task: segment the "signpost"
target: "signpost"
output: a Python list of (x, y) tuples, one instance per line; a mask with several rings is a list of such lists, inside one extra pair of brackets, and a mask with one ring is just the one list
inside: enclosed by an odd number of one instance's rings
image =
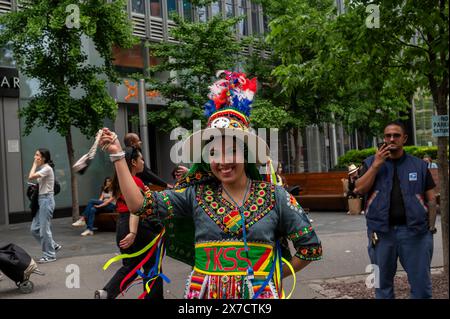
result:
[(448, 137), (449, 135), (449, 116), (447, 115), (440, 115), (436, 116), (432, 116), (432, 136), (435, 137)]

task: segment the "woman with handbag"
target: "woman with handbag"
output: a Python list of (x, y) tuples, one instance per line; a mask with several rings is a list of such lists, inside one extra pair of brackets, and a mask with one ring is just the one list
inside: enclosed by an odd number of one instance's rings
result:
[(31, 228), (31, 232), (37, 241), (41, 244), (43, 255), (37, 262), (40, 263), (46, 263), (56, 261), (56, 253), (62, 246), (54, 241), (51, 229), (51, 221), (55, 209), (54, 192), (55, 177), (53, 169), (54, 167), (49, 150), (44, 148), (40, 148), (35, 152), (33, 164), (28, 177), (29, 181), (35, 180), (39, 183), (38, 200), (39, 208), (32, 221)]

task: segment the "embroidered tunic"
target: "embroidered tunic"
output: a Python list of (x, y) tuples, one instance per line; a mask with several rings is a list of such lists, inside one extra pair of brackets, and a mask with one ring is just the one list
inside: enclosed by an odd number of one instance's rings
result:
[[(310, 223), (308, 218), (293, 196), (283, 188), (263, 181), (252, 181), (248, 198), (240, 210), (232, 203), (222, 197), (222, 185), (210, 178), (208, 182), (201, 181), (199, 176), (196, 184), (187, 179), (187, 183), (179, 183), (175, 189), (161, 192), (146, 191), (143, 208), (135, 214), (142, 217), (167, 219), (173, 216), (192, 217), (195, 227), (195, 265), (186, 286), (185, 298), (225, 298), (229, 299), (242, 298), (251, 298), (258, 292), (257, 298), (281, 298), (281, 280), (276, 280), (274, 272), (278, 262), (275, 256), (281, 258), (275, 242), (283, 237), (291, 240), (297, 252), (295, 256), (304, 260), (317, 260), (321, 258), (322, 252), (321, 244)], [(242, 221), (245, 221), (247, 249), (244, 241)], [(248, 276), (249, 266), (254, 272), (254, 278)]]

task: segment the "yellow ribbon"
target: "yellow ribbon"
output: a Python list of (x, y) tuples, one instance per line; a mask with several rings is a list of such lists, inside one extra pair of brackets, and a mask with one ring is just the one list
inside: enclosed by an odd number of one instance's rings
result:
[(295, 289), (296, 283), (296, 275), (294, 269), (290, 263), (284, 258), (282, 258), (282, 261), (288, 266), (292, 273), (293, 277), (293, 285), (291, 291), (287, 297), (285, 298), (284, 290), (282, 290), (282, 299), (290, 299), (290, 298), (293, 293)]
[(165, 232), (165, 229), (163, 229), (160, 234), (156, 237), (146, 246), (139, 251), (135, 253), (131, 254), (122, 254), (112, 258), (106, 262), (104, 266), (103, 265), (103, 270), (106, 270), (111, 264), (120, 260), (123, 259), (136, 257), (144, 253), (154, 245), (159, 239), (159, 238), (163, 236)]

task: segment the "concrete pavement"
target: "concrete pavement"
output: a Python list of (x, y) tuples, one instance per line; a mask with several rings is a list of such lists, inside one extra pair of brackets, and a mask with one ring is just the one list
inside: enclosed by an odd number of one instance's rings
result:
[[(101, 288), (112, 276), (119, 267), (118, 262), (105, 271), (102, 270), (103, 264), (118, 253), (115, 243), (115, 234), (111, 232), (98, 232), (93, 236), (84, 237), (80, 236), (82, 229), (76, 229), (72, 227), (70, 218), (53, 219), (52, 227), (55, 240), (64, 246), (57, 255), (58, 261), (38, 266), (47, 275), (43, 276), (33, 275), (31, 279), (34, 283), (35, 287), (33, 294), (21, 294), (12, 281), (5, 277), (0, 282), (0, 299), (92, 299), (95, 290)], [(366, 274), (366, 266), (370, 264), (367, 254), (367, 242), (364, 216), (350, 216), (343, 213), (333, 213), (310, 213), (310, 217), (314, 219), (313, 225), (322, 241), (324, 252), (323, 260), (312, 263), (296, 276), (296, 289), (292, 298), (299, 299), (324, 298), (314, 290), (314, 280)], [(0, 246), (11, 242), (19, 245), (27, 251), (33, 257), (37, 259), (41, 254), (40, 248), (29, 232), (30, 222), (5, 226), (0, 226)], [(166, 256), (163, 267), (164, 272), (171, 280), (171, 284), (165, 284), (165, 298), (174, 299), (182, 298), (186, 280), (190, 270), (190, 266)], [(435, 238), (435, 245), (432, 266), (438, 267), (443, 265), (441, 235), (439, 231)], [(122, 299), (135, 299), (142, 290), (142, 285), (134, 286)], [(290, 277), (284, 281), (285, 293), (289, 292), (292, 286), (293, 279)], [(73, 278), (79, 271), (79, 287)], [(440, 217), (436, 224), (440, 231)]]

